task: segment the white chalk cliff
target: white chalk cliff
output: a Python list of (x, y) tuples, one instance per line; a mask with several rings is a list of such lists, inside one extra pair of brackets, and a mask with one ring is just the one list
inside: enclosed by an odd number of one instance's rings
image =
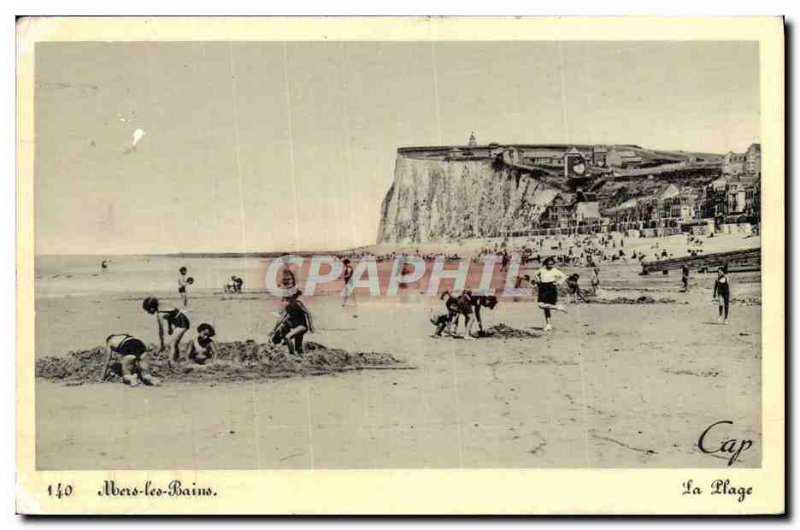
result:
[(395, 167), (394, 180), (383, 201), (377, 243), (419, 243), (441, 241), (452, 241), (465, 238), (496, 236), (505, 230), (526, 230), (534, 226), (558, 190), (527, 175), (517, 175), (502, 169), (495, 170), (490, 159), (464, 160), (448, 160), (410, 157), (399, 152)]

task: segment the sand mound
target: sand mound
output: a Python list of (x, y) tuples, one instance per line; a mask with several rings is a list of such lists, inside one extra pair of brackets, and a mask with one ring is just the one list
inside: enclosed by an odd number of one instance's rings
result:
[[(187, 361), (176, 363), (173, 368), (168, 365), (166, 355), (157, 351), (153, 344), (148, 349), (147, 357), (151, 373), (165, 382), (213, 381), (234, 381), (277, 378), (310, 375), (319, 375), (358, 370), (377, 369), (407, 369), (414, 368), (388, 354), (372, 352), (351, 353), (345, 350), (329, 348), (314, 342), (306, 343), (304, 356), (290, 356), (284, 346), (249, 341), (241, 342), (219, 343), (219, 357), (208, 364), (200, 365)], [(106, 355), (103, 347), (97, 347), (89, 350), (73, 351), (64, 356), (43, 358), (36, 361), (35, 376), (46, 379), (71, 383), (96, 382), (101, 374)], [(111, 373), (106, 381), (121, 382), (121, 370), (118, 362), (112, 362)]]
[(661, 298), (657, 299), (647, 295), (643, 295), (636, 298), (623, 297), (607, 298), (587, 298), (584, 303), (595, 304), (669, 304), (677, 302), (673, 299), (669, 298)]
[(485, 330), (481, 336), (488, 338), (537, 338), (541, 335), (532, 332), (511, 327), (503, 323), (499, 323)]

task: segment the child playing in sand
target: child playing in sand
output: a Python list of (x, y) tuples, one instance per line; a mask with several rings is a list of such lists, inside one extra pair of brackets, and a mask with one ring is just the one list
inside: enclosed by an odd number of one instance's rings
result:
[(433, 325), (436, 326), (435, 337), (441, 337), (444, 330), (455, 322), (457, 327), (457, 321), (459, 312), (458, 307), (458, 299), (452, 296), (449, 291), (445, 291), (440, 297), (440, 299), (445, 300), (445, 306), (446, 312), (433, 316), (430, 320)]
[(570, 300), (576, 303), (580, 300), (584, 302), (586, 301), (582, 293), (580, 288), (579, 281), (580, 276), (578, 273), (574, 273), (568, 276), (566, 282), (569, 290)]
[[(174, 308), (160, 308), (158, 299), (154, 297), (146, 297), (143, 302), (143, 309), (148, 313), (156, 316), (158, 327), (160, 350), (165, 351), (171, 356), (170, 363), (174, 361), (178, 361), (180, 357), (180, 342), (183, 336), (190, 328), (190, 322), (188, 318), (180, 309)], [(164, 329), (165, 323), (167, 328), (168, 341), (165, 345), (164, 338)]]
[(303, 355), (303, 338), (306, 332), (314, 333), (313, 322), (310, 312), (300, 300), (298, 296), (283, 297), (284, 306), (281, 316), (272, 331), (272, 342), (275, 344), (281, 342), (285, 343), (291, 355)]
[(487, 308), (492, 311), (496, 306), (498, 302), (497, 296), (491, 295), (473, 295), (471, 299), (475, 317), (478, 324), (480, 336), (484, 334), (484, 329), (481, 317), (481, 308)]
[(538, 306), (543, 310), (546, 323), (544, 331), (552, 331), (551, 318), (551, 310), (567, 312), (563, 305), (558, 304), (558, 286), (566, 279), (566, 275), (562, 272), (554, 267), (555, 261), (552, 257), (547, 257), (544, 262), (544, 266), (535, 273), (534, 279), (537, 284), (538, 298)]
[(353, 268), (349, 259), (344, 259), (343, 262), (344, 268), (343, 272), (344, 286), (342, 292), (342, 307), (345, 307), (348, 299), (352, 298), (354, 305), (357, 305), (352, 282), (353, 272)]
[(726, 267), (720, 267), (718, 270), (718, 276), (714, 284), (713, 299), (718, 302), (718, 308), (719, 314), (718, 321), (723, 324), (727, 325), (728, 321), (730, 301), (730, 285)]
[[(470, 290), (465, 290), (457, 299), (457, 305), (458, 315), (464, 317), (464, 327), (465, 329), (463, 338), (469, 340), (475, 339), (472, 333), (472, 328), (474, 324), (473, 313), (472, 306), (473, 308), (472, 294)], [(456, 318), (455, 323), (453, 336), (458, 337), (458, 321)]]
[(113, 355), (119, 356), (120, 372), (124, 383), (136, 387), (140, 381), (144, 384), (150, 386), (156, 386), (160, 384), (159, 380), (151, 376), (148, 370), (148, 364), (145, 358), (147, 349), (143, 341), (128, 334), (112, 334), (106, 338), (106, 351), (107, 355), (105, 364), (99, 382), (105, 381), (108, 376)]
[(218, 353), (217, 346), (213, 338), (215, 335), (215, 329), (210, 324), (202, 323), (197, 328), (197, 336), (188, 344), (187, 351), (187, 358), (197, 364), (203, 364), (207, 361), (217, 357)]

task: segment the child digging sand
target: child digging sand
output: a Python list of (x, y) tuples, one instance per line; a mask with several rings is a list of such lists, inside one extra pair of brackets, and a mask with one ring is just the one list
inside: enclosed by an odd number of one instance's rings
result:
[(197, 364), (201, 365), (218, 356), (218, 352), (216, 342), (212, 339), (215, 335), (215, 329), (210, 324), (202, 323), (197, 328), (197, 336), (187, 345), (187, 358)]
[(277, 344), (284, 341), (289, 351), (290, 355), (303, 355), (303, 340), (305, 333), (314, 331), (312, 318), (310, 313), (303, 303), (298, 299), (299, 291), (297, 295), (283, 298), (284, 307), (280, 318), (273, 329), (272, 334), (272, 343)]
[(148, 370), (148, 364), (146, 360), (146, 346), (141, 340), (128, 334), (112, 334), (106, 338), (106, 361), (99, 381), (104, 382), (108, 377), (114, 355), (119, 357), (119, 365), (123, 383), (136, 387), (140, 382), (149, 386), (156, 386), (160, 384), (159, 380), (151, 376)]
[(483, 336), (485, 333), (481, 316), (481, 308), (487, 308), (493, 311), (499, 301), (495, 295), (472, 295), (471, 301), (474, 311), (475, 320), (477, 321), (479, 329), (479, 336)]
[(457, 320), (459, 312), (458, 305), (458, 299), (452, 296), (449, 291), (445, 291), (440, 297), (441, 300), (445, 300), (445, 308), (446, 312), (431, 317), (430, 321), (436, 328), (434, 335), (434, 337), (441, 337), (446, 328), (455, 322), (457, 326)]
[[(190, 322), (187, 316), (178, 308), (159, 308), (159, 300), (154, 297), (146, 297), (143, 302), (143, 309), (148, 313), (156, 316), (158, 327), (159, 342), (161, 351), (166, 351), (169, 357), (168, 362), (170, 365), (180, 359), (180, 342), (183, 336), (190, 328)], [(167, 328), (168, 341), (165, 344), (164, 337), (164, 329), (165, 323)]]

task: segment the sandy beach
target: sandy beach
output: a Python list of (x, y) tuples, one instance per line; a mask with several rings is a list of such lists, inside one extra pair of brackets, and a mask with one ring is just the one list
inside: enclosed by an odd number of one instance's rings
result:
[[(728, 459), (700, 453), (695, 445), (704, 428), (719, 420), (733, 420), (736, 435), (757, 441), (738, 466), (760, 467), (760, 343), (760, 273), (732, 274), (734, 304), (729, 325), (719, 325), (711, 298), (712, 274), (692, 274), (690, 292), (680, 292), (680, 275), (639, 277), (639, 264), (604, 266), (601, 299), (649, 297), (661, 303), (568, 304), (568, 314), (555, 314), (553, 333), (542, 332), (543, 316), (531, 298), (505, 299), (483, 318), (488, 326), (501, 323), (536, 335), (525, 339), (484, 338), (472, 341), (432, 337), (429, 317), (442, 303), (410, 289), (398, 298), (359, 298), (357, 307), (342, 308), (336, 296), (316, 296), (306, 300), (319, 328), (309, 339), (337, 349), (385, 352), (416, 368), (409, 370), (382, 370), (263, 381), (181, 383), (148, 388), (94, 383), (73, 385), (37, 379), (37, 469), (175, 469), (373, 468), (604, 467), (725, 467)], [(109, 333), (124, 331), (156, 342), (155, 324), (140, 308), (142, 292), (37, 297), (37, 359), (100, 345)], [(210, 288), (194, 292), (188, 311), (193, 326), (207, 320), (217, 327), (219, 342), (250, 339), (267, 343), (279, 301), (261, 292), (226, 296)]]

